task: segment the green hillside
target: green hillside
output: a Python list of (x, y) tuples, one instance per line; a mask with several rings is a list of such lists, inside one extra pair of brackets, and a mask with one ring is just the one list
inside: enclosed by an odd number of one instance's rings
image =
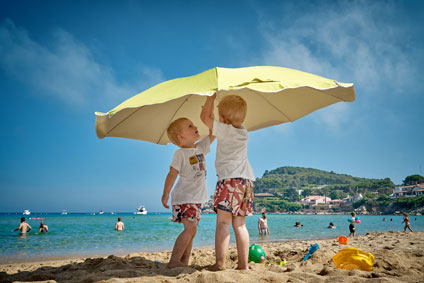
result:
[(266, 193), (271, 193), (275, 197), (255, 198), (256, 207), (257, 209), (265, 208), (269, 211), (295, 211), (303, 208), (299, 202), (303, 197), (314, 194), (325, 195), (333, 199), (340, 199), (360, 193), (364, 196), (386, 198), (391, 194), (395, 185), (389, 178), (381, 179), (371, 179), (356, 177), (345, 174), (341, 174), (310, 168), (285, 166), (270, 171), (266, 170), (262, 177), (255, 180), (255, 194)]
[(355, 177), (345, 174), (341, 174), (310, 168), (285, 166), (269, 171), (267, 169), (261, 178), (257, 178), (255, 184), (255, 192), (261, 192), (278, 193), (288, 189), (305, 190), (307, 191), (315, 188), (317, 193), (330, 193), (335, 190), (340, 190), (349, 193), (365, 193), (368, 191), (377, 191), (380, 193), (390, 194), (395, 185), (389, 178), (381, 179), (371, 179)]

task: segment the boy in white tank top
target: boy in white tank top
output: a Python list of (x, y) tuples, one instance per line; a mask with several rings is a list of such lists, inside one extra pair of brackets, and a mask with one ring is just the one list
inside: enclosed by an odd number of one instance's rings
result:
[(212, 131), (212, 135), (216, 137), (218, 141), (215, 166), (218, 179), (214, 196), (214, 209), (217, 213), (217, 218), (215, 239), (216, 261), (215, 265), (210, 269), (215, 270), (220, 270), (225, 269), (225, 256), (228, 248), (230, 237), (230, 227), (231, 223), (235, 233), (238, 253), (238, 264), (237, 269), (248, 270), (249, 236), (245, 223), (245, 217), (252, 214), (253, 192), (253, 182), (255, 179), (253, 171), (247, 157), (247, 153), (248, 133), (243, 124), (247, 111), (247, 104), (240, 96), (230, 95), (223, 98), (218, 105), (219, 121), (214, 120), (213, 110), (216, 93), (212, 96), (208, 96), (202, 110), (201, 117), (203, 123)]

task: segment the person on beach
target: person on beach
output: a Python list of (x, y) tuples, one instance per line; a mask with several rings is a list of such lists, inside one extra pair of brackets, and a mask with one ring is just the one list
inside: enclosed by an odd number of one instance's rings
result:
[(403, 216), (404, 218), (402, 223), (405, 223), (404, 230), (403, 232), (406, 232), (406, 229), (409, 229), (412, 233), (413, 231), (410, 226), (410, 221), (408, 217), (408, 214), (407, 213), (403, 213)]
[(350, 231), (349, 238), (350, 236), (355, 237), (355, 233), (356, 229), (355, 227), (356, 217), (356, 213), (354, 212), (351, 213), (352, 218), (350, 219), (352, 219), (350, 224), (349, 225), (349, 229)]
[(118, 217), (118, 220), (115, 225), (115, 230), (120, 231), (124, 230), (125, 228), (125, 226), (123, 222), (122, 221), (122, 217)]
[(169, 171), (165, 181), (162, 198), (162, 203), (165, 208), (169, 208), (168, 202), (170, 193), (178, 175), (179, 179), (173, 190), (171, 195), (172, 215), (172, 222), (183, 223), (184, 229), (176, 239), (170, 260), (167, 266), (171, 268), (182, 266), (188, 266), (193, 240), (197, 232), (197, 226), (201, 217), (201, 205), (208, 200), (206, 185), (206, 161), (205, 156), (210, 150), (210, 145), (214, 139), (210, 130), (209, 135), (197, 142), (200, 137), (196, 126), (187, 118), (179, 118), (171, 123), (167, 129), (167, 133), (169, 140), (180, 148), (175, 151)]
[(264, 213), (263, 211), (261, 219), (260, 217), (258, 221), (258, 226), (259, 234), (262, 235), (269, 235), (270, 233), (269, 228), (267, 224), (267, 217), (265, 211)]
[(247, 111), (247, 103), (240, 96), (230, 95), (223, 98), (218, 105), (219, 121), (214, 119), (214, 102), (216, 98), (216, 92), (213, 96), (208, 96), (202, 110), (201, 117), (202, 122), (209, 128), (217, 139), (216, 159), (215, 164), (218, 179), (214, 195), (214, 209), (217, 214), (215, 240), (216, 263), (209, 270), (221, 270), (225, 269), (225, 264), (226, 252), (228, 248), (230, 239), (230, 226), (232, 225), (235, 234), (238, 256), (238, 262), (237, 269), (242, 270), (248, 270), (249, 236), (245, 221), (246, 216), (252, 215), (253, 191), (253, 182), (255, 179), (253, 171), (247, 156), (248, 132), (243, 123), (245, 119)]
[(48, 232), (48, 227), (49, 226), (45, 225), (44, 221), (41, 221), (40, 224), (39, 229), (39, 233), (44, 233)]
[(10, 231), (12, 232), (16, 232), (14, 231), (20, 230), (20, 234), (22, 235), (26, 235), (26, 233), (30, 232), (30, 231), (32, 228), (29, 224), (25, 222), (25, 217), (22, 217), (21, 220), (19, 227), (13, 230)]

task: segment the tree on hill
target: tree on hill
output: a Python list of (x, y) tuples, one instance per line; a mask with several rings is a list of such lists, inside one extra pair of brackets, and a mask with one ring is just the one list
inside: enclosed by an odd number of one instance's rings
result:
[(407, 186), (410, 185), (415, 185), (417, 183), (424, 183), (424, 177), (420, 175), (416, 174), (415, 175), (407, 176), (403, 181), (403, 185)]

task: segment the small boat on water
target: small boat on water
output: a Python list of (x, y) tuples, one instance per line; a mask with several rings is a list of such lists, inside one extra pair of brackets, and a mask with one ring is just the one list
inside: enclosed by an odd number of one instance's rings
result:
[(99, 215), (105, 214), (104, 213), (101, 209), (99, 212)]
[(134, 214), (141, 215), (146, 215), (147, 213), (147, 211), (145, 207), (144, 206), (140, 206)]
[(65, 210), (64, 210), (60, 213), (63, 215), (67, 215), (69, 213)]
[(30, 215), (31, 214), (29, 210), (24, 210), (23, 215)]

